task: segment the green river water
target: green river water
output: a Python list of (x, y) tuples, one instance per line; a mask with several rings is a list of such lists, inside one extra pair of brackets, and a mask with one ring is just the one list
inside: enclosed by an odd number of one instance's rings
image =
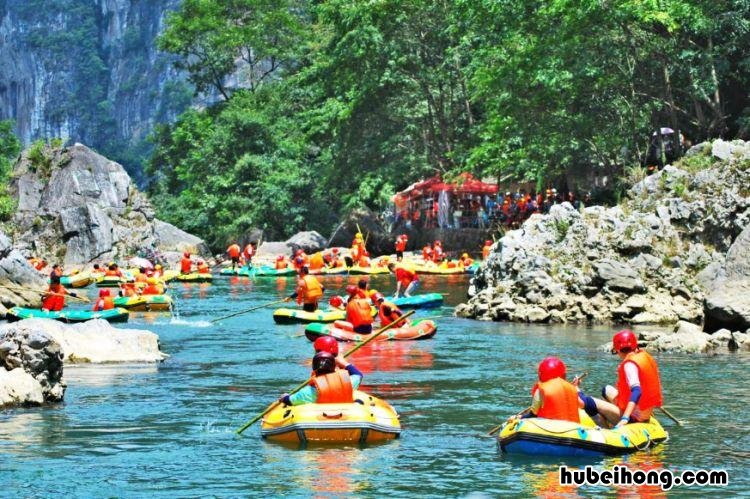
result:
[[(233, 431), (307, 376), (312, 349), (300, 326), (275, 326), (268, 308), (210, 326), (208, 320), (289, 294), (294, 281), (216, 278), (213, 285), (174, 285), (180, 317), (135, 315), (125, 327), (149, 329), (159, 334), (162, 348), (171, 358), (159, 365), (65, 366), (68, 388), (63, 405), (0, 411), (0, 477), (5, 497), (208, 497), (267, 496), (411, 497), (416, 496), (484, 497), (532, 496), (569, 497), (748, 496), (748, 427), (750, 420), (745, 402), (750, 356), (741, 354), (712, 356), (658, 355), (667, 407), (687, 423), (681, 429), (662, 417), (671, 439), (655, 449), (621, 458), (582, 461), (502, 455), (486, 432), (500, 421), (528, 405), (537, 363), (549, 353), (567, 361), (569, 373), (590, 372), (583, 389), (594, 396), (603, 384), (614, 382), (617, 360), (597, 347), (609, 340), (613, 329), (488, 323), (441, 317), (437, 336), (425, 341), (381, 344), (358, 352), (351, 359), (365, 374), (363, 388), (387, 400), (399, 411), (404, 430), (399, 440), (377, 446), (289, 448), (261, 440), (257, 424), (238, 437)], [(655, 487), (626, 488), (585, 486), (578, 489), (558, 486), (559, 464), (605, 468), (621, 462), (638, 469), (720, 468), (729, 471), (728, 487), (674, 489), (665, 494)], [(448, 306), (463, 299), (468, 278), (424, 277), (421, 292), (445, 292)], [(328, 289), (342, 288), (356, 277), (325, 278)], [(393, 290), (392, 278), (373, 278), (373, 288)], [(450, 307), (417, 315), (451, 314)]]

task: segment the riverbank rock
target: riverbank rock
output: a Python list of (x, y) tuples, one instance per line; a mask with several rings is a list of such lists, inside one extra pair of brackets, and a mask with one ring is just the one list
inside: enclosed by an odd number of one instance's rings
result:
[(50, 337), (58, 344), (62, 354), (62, 360), (66, 363), (154, 363), (164, 361), (168, 356), (160, 351), (158, 335), (149, 331), (134, 329), (119, 329), (100, 319), (72, 325), (68, 325), (57, 321), (45, 319), (27, 319), (0, 327), (0, 334), (11, 332), (15, 334), (42, 334)]
[(8, 327), (0, 331), (0, 406), (25, 405), (37, 405), (47, 402), (57, 402), (63, 399), (66, 385), (63, 380), (63, 354), (60, 345), (53, 336), (37, 328), (20, 328)]
[(683, 321), (702, 325), (705, 318), (708, 332), (723, 328), (744, 331), (750, 324), (750, 239), (750, 163), (741, 151), (750, 150), (750, 144), (733, 140), (728, 156), (720, 143), (715, 149), (708, 143), (694, 150), (681, 164), (671, 165), (635, 184), (621, 204), (613, 207), (591, 206), (577, 211), (569, 203), (555, 204), (547, 215), (535, 214), (528, 218), (519, 229), (509, 231), (495, 244), (489, 257), (471, 280), (468, 302), (455, 308), (457, 315), (476, 319), (563, 323), (623, 323), (671, 325)]
[(394, 242), (384, 221), (369, 209), (356, 209), (349, 213), (340, 224), (336, 227), (327, 243), (326, 247), (343, 247), (350, 248), (356, 233), (360, 230), (366, 239), (367, 248), (370, 253), (375, 256), (393, 253)]
[(304, 250), (308, 255), (322, 250), (327, 247), (327, 240), (322, 235), (315, 231), (304, 231), (296, 234), (287, 240), (285, 243), (294, 253), (299, 249)]
[(18, 201), (18, 208), (11, 225), (15, 244), (24, 255), (40, 257), (52, 262), (63, 262), (67, 264), (83, 264), (98, 260), (113, 260), (137, 253), (144, 248), (154, 248), (163, 251), (181, 251), (188, 249), (194, 253), (207, 254), (207, 248), (203, 241), (155, 218), (154, 210), (145, 195), (139, 192), (122, 166), (102, 156), (81, 144), (65, 148), (32, 148), (24, 152), (15, 166), (9, 191)]
[[(639, 346), (654, 352), (666, 352), (696, 354), (700, 353), (713, 354), (735, 352), (735, 351), (750, 352), (750, 328), (745, 333), (738, 331), (732, 332), (726, 329), (719, 330), (712, 334), (705, 333), (699, 325), (681, 321), (672, 330), (662, 329), (656, 330), (648, 329), (636, 332)], [(613, 343), (609, 342), (601, 347), (603, 351), (610, 351)]]
[(33, 290), (41, 290), (46, 289), (46, 281), (35, 269), (30, 266), (25, 258), (17, 250), (13, 249), (9, 238), (4, 233), (0, 232), (0, 314), (4, 317), (7, 309), (17, 306), (39, 306), (41, 298), (39, 293)]

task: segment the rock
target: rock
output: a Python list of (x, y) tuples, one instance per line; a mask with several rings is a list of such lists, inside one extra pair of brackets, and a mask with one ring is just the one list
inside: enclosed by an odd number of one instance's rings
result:
[(0, 232), (0, 314), (4, 315), (11, 306), (38, 306), (40, 302), (40, 294), (34, 290), (46, 289), (46, 281), (37, 271), (30, 266), (25, 258), (16, 250), (12, 248), (10, 240), (4, 233)]
[(206, 247), (201, 240), (154, 218), (154, 211), (145, 196), (138, 191), (123, 167), (80, 144), (67, 148), (46, 150), (50, 163), (49, 169), (41, 168), (32, 162), (26, 150), (15, 165), (9, 191), (18, 201), (18, 209), (12, 220), (18, 232), (15, 241), (19, 249), (27, 255), (40, 257), (53, 262), (63, 261), (68, 265), (83, 264), (98, 260), (122, 258), (145, 248), (160, 247), (164, 250), (180, 251), (188, 246), (198, 253), (204, 252)]
[(685, 153), (685, 157), (691, 157), (700, 155), (704, 155), (712, 150), (712, 144), (709, 142), (702, 142), (689, 148)]
[(750, 279), (750, 225), (748, 225), (733, 242), (726, 255), (725, 272), (725, 278), (728, 280), (741, 280)]
[(209, 249), (204, 241), (198, 237), (188, 233), (166, 222), (154, 218), (154, 231), (156, 238), (156, 248), (163, 252), (176, 252), (180, 253), (187, 251), (196, 254), (205, 255), (209, 254)]
[(40, 404), (44, 402), (56, 402), (62, 400), (66, 388), (63, 379), (63, 356), (60, 345), (53, 336), (37, 328), (22, 328), (7, 325), (0, 328), (0, 405), (33, 404)]
[(701, 326), (691, 323), (684, 321), (679, 321), (675, 328), (675, 334), (693, 334), (702, 332)]
[(314, 253), (326, 248), (327, 240), (316, 231), (306, 231), (297, 233), (284, 243), (291, 248), (295, 253), (297, 249), (303, 249), (308, 254)]
[(367, 248), (370, 253), (374, 255), (391, 254), (393, 251), (393, 240), (386, 225), (375, 213), (368, 209), (355, 209), (347, 215), (341, 223), (336, 227), (327, 243), (327, 247), (350, 247), (355, 235), (358, 231), (358, 226), (367, 240)]
[(276, 242), (264, 241), (258, 248), (257, 255), (260, 257), (266, 256), (267, 257), (281, 255), (291, 255), (291, 247), (285, 242)]
[(723, 160), (727, 160), (731, 158), (732, 148), (731, 144), (720, 139), (713, 142), (711, 150), (711, 154), (716, 158)]
[(705, 353), (713, 348), (710, 342), (710, 335), (699, 331), (694, 331), (688, 333), (680, 334), (662, 335), (648, 345), (648, 348), (658, 351), (664, 351), (688, 353)]
[(724, 327), (734, 330), (750, 328), (750, 279), (746, 280), (722, 281), (721, 285), (708, 296), (705, 301), (706, 329), (712, 331)]
[(27, 319), (0, 327), (0, 334), (11, 332), (15, 334), (42, 334), (51, 337), (61, 350), (61, 361), (68, 363), (114, 363), (121, 362), (148, 363), (161, 362), (169, 356), (159, 350), (158, 335), (145, 330), (115, 328), (106, 321), (101, 319), (73, 325), (67, 325), (57, 321), (42, 319)]
[(628, 265), (611, 259), (604, 259), (594, 264), (596, 273), (596, 277), (605, 285), (612, 289), (635, 292), (641, 292), (645, 290), (645, 287), (637, 272)]

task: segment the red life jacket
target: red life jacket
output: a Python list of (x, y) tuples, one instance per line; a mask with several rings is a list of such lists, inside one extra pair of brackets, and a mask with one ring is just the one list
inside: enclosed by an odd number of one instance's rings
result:
[(120, 277), (122, 276), (122, 273), (117, 269), (112, 270), (108, 269), (105, 273), (105, 276), (109, 276)]
[(252, 245), (248, 244), (244, 249), (243, 253), (245, 258), (248, 260), (253, 257), (255, 251)]
[[(378, 315), (381, 325), (382, 326), (386, 326), (399, 319), (403, 313), (392, 303), (384, 301), (380, 306), (378, 311)], [(390, 313), (386, 314), (384, 310), (386, 307), (390, 308)], [(403, 320), (401, 324), (397, 324), (398, 327), (403, 324)]]
[(368, 325), (373, 323), (372, 311), (368, 299), (355, 298), (354, 299), (350, 299), (347, 305), (346, 314), (347, 322), (350, 322), (353, 326), (355, 328), (362, 325)]
[(317, 376), (312, 380), (312, 384), (315, 388), (318, 396), (316, 403), (348, 403), (353, 402), (353, 394), (354, 390), (347, 370), (336, 370), (335, 372), (321, 376)]
[(572, 384), (561, 378), (553, 378), (553, 379), (537, 384), (537, 388), (540, 392), (542, 397), (542, 406), (537, 413), (538, 417), (576, 422), (580, 422), (578, 408), (578, 392), (576, 387)]
[(397, 237), (395, 248), (397, 252), (401, 252), (405, 251), (406, 247), (406, 242), (407, 241), (400, 237), (398, 239)]
[(650, 354), (643, 350), (629, 353), (621, 363), (618, 368), (618, 377), (617, 386), (618, 394), (616, 402), (621, 411), (624, 411), (628, 403), (631, 393), (626, 377), (624, 367), (626, 363), (631, 362), (635, 364), (638, 368), (638, 372), (642, 394), (637, 405), (638, 411), (647, 411), (654, 408), (662, 406), (662, 393), (660, 379), (656, 362)]
[(98, 311), (109, 310), (114, 308), (114, 301), (112, 297), (100, 297), (96, 302), (93, 308), (93, 311)]
[(181, 273), (184, 274), (189, 274), (191, 271), (192, 266), (192, 262), (190, 258), (183, 257), (181, 260), (180, 265)]
[(486, 260), (488, 257), (491, 250), (491, 245), (485, 245), (482, 250), (482, 256), (483, 260)]

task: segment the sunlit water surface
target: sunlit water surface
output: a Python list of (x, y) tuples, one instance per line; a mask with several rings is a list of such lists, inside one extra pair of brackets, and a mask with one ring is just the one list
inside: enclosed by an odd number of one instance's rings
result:
[[(542, 496), (661, 495), (659, 488), (559, 487), (557, 471), (559, 464), (610, 466), (623, 462), (641, 469), (725, 468), (730, 473), (730, 485), (725, 488), (673, 489), (669, 495), (747, 495), (750, 487), (748, 476), (748, 443), (747, 375), (750, 359), (747, 355), (696, 356), (658, 355), (668, 408), (687, 423), (682, 429), (662, 418), (672, 438), (656, 449), (626, 457), (588, 461), (533, 458), (502, 455), (486, 432), (504, 418), (527, 406), (538, 360), (551, 353), (565, 359), (571, 372), (590, 372), (583, 388), (595, 396), (602, 384), (614, 381), (617, 360), (597, 348), (611, 337), (611, 329), (488, 323), (453, 318), (449, 307), (419, 314), (438, 316), (439, 332), (432, 340), (384, 344), (364, 348), (350, 359), (365, 373), (364, 388), (386, 399), (400, 412), (404, 430), (400, 439), (380, 446), (296, 449), (262, 441), (257, 424), (238, 437), (235, 430), (308, 375), (311, 344), (302, 334), (303, 326), (275, 326), (268, 308), (211, 325), (208, 320), (289, 295), (294, 281), (217, 278), (213, 285), (174, 285), (181, 315), (174, 320), (165, 315), (135, 316), (123, 327), (148, 329), (156, 332), (169, 359), (160, 365), (66, 366), (65, 375), (68, 385), (64, 405), (0, 411), (0, 476), (6, 497), (95, 496), (237, 496), (241, 495), (426, 496)], [(467, 278), (425, 277), (422, 291), (447, 293), (446, 304), (454, 305), (463, 299)], [(325, 278), (328, 289), (341, 289), (356, 277)], [(373, 278), (374, 288), (393, 290), (392, 279)]]

